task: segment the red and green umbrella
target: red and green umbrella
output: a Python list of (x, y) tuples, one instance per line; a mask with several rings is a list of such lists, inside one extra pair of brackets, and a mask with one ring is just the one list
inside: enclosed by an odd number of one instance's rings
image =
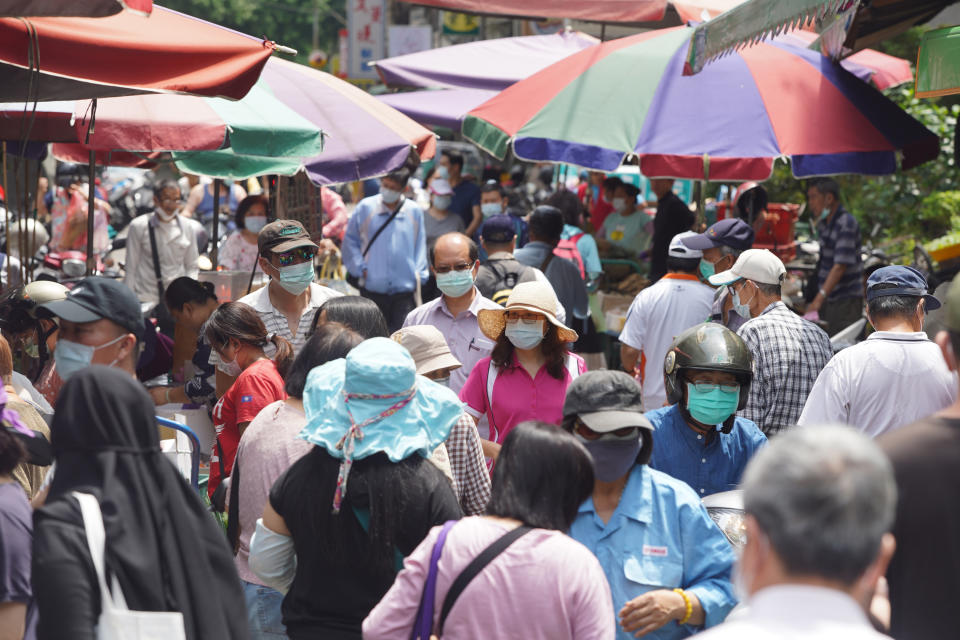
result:
[(517, 157), (529, 161), (567, 163), (596, 170), (613, 171), (631, 156), (637, 156), (644, 175), (723, 180), (764, 180), (770, 176), (775, 158), (789, 156), (795, 177), (852, 173), (878, 175), (895, 172), (898, 153), (902, 153), (902, 167), (909, 168), (938, 156), (939, 138), (869, 85), (819, 53), (774, 39), (713, 62), (697, 75), (683, 76), (691, 27), (647, 32), (589, 47), (509, 87), (465, 116), (462, 134), (501, 159), (511, 147)]

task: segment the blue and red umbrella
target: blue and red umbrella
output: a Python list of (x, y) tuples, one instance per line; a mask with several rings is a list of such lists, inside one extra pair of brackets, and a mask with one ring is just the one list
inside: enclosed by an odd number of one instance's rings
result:
[(937, 157), (940, 139), (875, 89), (819, 53), (778, 41), (766, 42), (714, 62), (696, 76), (682, 75), (691, 28), (682, 27), (643, 33), (589, 47), (517, 83), (470, 112), (464, 120), (463, 135), (500, 158), (512, 147), (515, 156), (530, 161), (561, 162), (604, 171), (613, 171), (631, 156), (638, 156), (641, 171), (648, 176), (726, 180), (765, 180), (770, 176), (775, 158), (789, 156), (795, 177), (852, 173), (879, 175), (895, 172), (899, 152), (905, 169)]

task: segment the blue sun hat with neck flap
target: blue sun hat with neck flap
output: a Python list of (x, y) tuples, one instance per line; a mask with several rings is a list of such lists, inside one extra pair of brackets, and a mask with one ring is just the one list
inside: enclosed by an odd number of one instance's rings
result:
[(347, 489), (347, 481), (353, 461), (384, 452), (393, 463), (417, 454), (426, 457), (449, 436), (451, 429), (461, 415), (463, 405), (453, 391), (422, 376), (417, 376), (414, 360), (405, 348), (390, 339), (377, 337), (365, 341), (350, 351), (346, 358), (332, 361), (310, 370), (302, 397), (307, 422), (298, 437), (326, 450), (332, 456), (342, 460), (332, 512), (338, 513)]

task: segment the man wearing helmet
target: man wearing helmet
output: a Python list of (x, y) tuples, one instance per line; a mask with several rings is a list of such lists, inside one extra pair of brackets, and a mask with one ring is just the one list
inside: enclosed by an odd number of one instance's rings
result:
[(55, 403), (62, 381), (56, 373), (52, 357), (59, 327), (54, 317), (38, 308), (41, 304), (65, 299), (68, 292), (67, 288), (56, 282), (40, 280), (10, 291), (0, 302), (0, 329), (10, 343), (14, 357), (14, 370), (26, 376), (29, 380), (51, 405)]
[(690, 485), (700, 497), (736, 488), (750, 457), (768, 441), (754, 422), (734, 415), (746, 405), (752, 376), (752, 359), (749, 348), (735, 333), (717, 323), (703, 323), (686, 330), (676, 338), (664, 360), (664, 372), (669, 406), (645, 414), (654, 426), (657, 436), (650, 460), (650, 466)]

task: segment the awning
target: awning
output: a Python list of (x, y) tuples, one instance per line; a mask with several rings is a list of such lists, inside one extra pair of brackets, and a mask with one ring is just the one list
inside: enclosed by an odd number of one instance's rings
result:
[(152, 0), (0, 0), (0, 17), (104, 17), (116, 14), (125, 9), (137, 12), (145, 16), (150, 14), (152, 10)]
[(815, 27), (822, 34), (821, 51), (832, 58), (839, 59), (853, 52), (872, 46), (885, 39), (893, 37), (915, 25), (928, 21), (943, 9), (958, 0), (876, 0), (868, 4), (857, 0), (749, 0), (698, 26), (692, 36), (685, 73), (697, 73), (709, 62), (728, 53), (804, 26)]
[(960, 25), (926, 32), (919, 47), (916, 74), (916, 96), (926, 98), (960, 93)]
[(667, 0), (526, 0), (520, 3), (515, 0), (402, 0), (405, 2), (465, 13), (508, 16), (515, 17), (565, 18), (599, 22), (645, 22), (662, 20), (666, 10)]

